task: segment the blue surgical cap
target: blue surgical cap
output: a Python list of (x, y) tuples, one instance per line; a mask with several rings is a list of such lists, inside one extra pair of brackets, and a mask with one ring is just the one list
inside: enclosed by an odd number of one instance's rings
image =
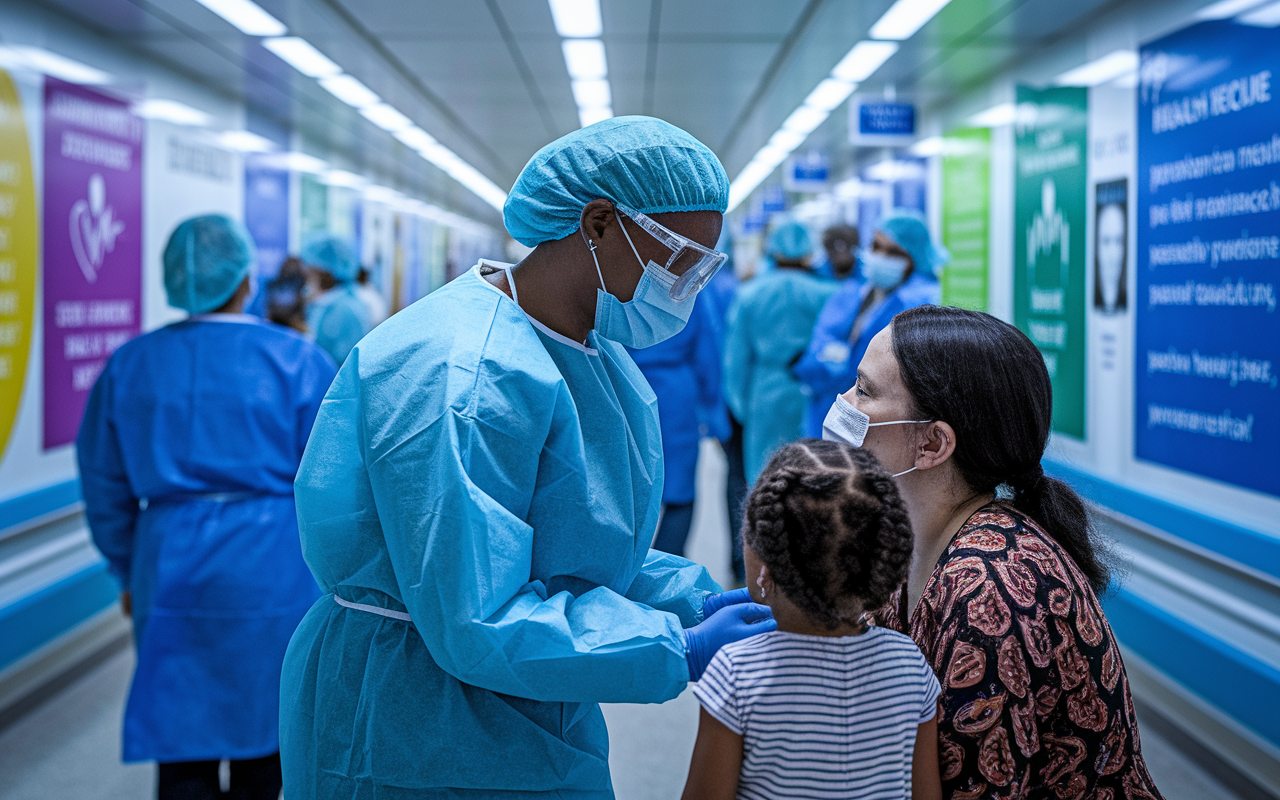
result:
[(896, 211), (879, 223), (878, 228), (886, 234), (910, 256), (914, 266), (914, 274), (936, 278), (937, 272), (949, 259), (949, 255), (944, 248), (935, 245), (924, 221), (916, 211)]
[(729, 180), (716, 154), (688, 133), (662, 120), (641, 116), (621, 116), (591, 125), (556, 140), (539, 150), (522, 170), (504, 205), (504, 223), (513, 239), (529, 247), (563, 238), (578, 230), (582, 210), (592, 199), (607, 199), (647, 214), (705, 210), (725, 212), (728, 202)]
[(327, 271), (339, 282), (349, 282), (355, 279), (359, 272), (359, 265), (352, 247), (343, 239), (333, 235), (317, 234), (310, 238), (304, 246), (300, 256), (301, 260), (311, 266)]
[(766, 248), (766, 255), (776, 260), (789, 261), (800, 261), (811, 255), (813, 251), (812, 239), (807, 228), (802, 224), (793, 220), (786, 220), (774, 227), (768, 238)]
[(255, 257), (255, 250), (247, 232), (241, 224), (223, 215), (203, 215), (184, 220), (172, 233), (163, 253), (164, 284), (169, 304), (193, 314), (207, 313), (221, 307), (230, 300), (248, 273)]

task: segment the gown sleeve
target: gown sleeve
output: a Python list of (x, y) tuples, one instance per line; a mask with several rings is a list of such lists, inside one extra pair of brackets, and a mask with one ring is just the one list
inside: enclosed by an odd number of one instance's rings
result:
[[(495, 692), (541, 701), (578, 702), (662, 702), (678, 695), (689, 679), (681, 621), (677, 615), (649, 608), (601, 586), (576, 596), (565, 590), (550, 595), (541, 581), (531, 580), (535, 531), (523, 520), (536, 491), (556, 492), (554, 478), (566, 449), (556, 438), (572, 435), (555, 421), (568, 419), (572, 400), (565, 387), (546, 386), (510, 370), (486, 374), (483, 363), (475, 373), (449, 367), (437, 380), (474, 382), (465, 399), (437, 410), (429, 403), (405, 403), (414, 380), (403, 371), (383, 376), (378, 386), (364, 385), (349, 411), (346, 425), (357, 429), (383, 533), (402, 600), (436, 664), (460, 681)], [(344, 378), (355, 372), (349, 359), (326, 403), (342, 401)], [(543, 453), (556, 464), (540, 469)]]
[(701, 423), (706, 426), (707, 434), (719, 439), (728, 438), (728, 431), (721, 431), (716, 418), (721, 399), (722, 371), (722, 361), (713, 319), (710, 301), (701, 301), (693, 312), (698, 324), (693, 360), (696, 366), (698, 400), (697, 404)]
[(626, 593), (627, 598), (660, 611), (675, 614), (683, 627), (687, 628), (699, 624), (703, 619), (703, 604), (709, 595), (720, 592), (721, 588), (710, 576), (705, 567), (687, 559), (656, 550), (651, 549), (641, 570)]
[(122, 451), (112, 417), (112, 371), (109, 363), (91, 390), (77, 439), (77, 457), (86, 516), (94, 543), (106, 559), (110, 572), (126, 590), (130, 585), (130, 573), (139, 500), (134, 494), (126, 473)]
[(749, 336), (750, 327), (741, 292), (734, 300), (728, 312), (726, 324), (726, 339), (723, 365), (724, 397), (730, 411), (737, 420), (744, 420), (747, 415), (747, 398), (751, 380), (754, 357)]
[(859, 285), (856, 281), (849, 281), (825, 301), (818, 316), (810, 342), (801, 357), (792, 369), (793, 374), (810, 389), (814, 396), (826, 396), (842, 393), (850, 388), (852, 381), (845, 382), (849, 373), (850, 349), (848, 341), (857, 311), (860, 296)]

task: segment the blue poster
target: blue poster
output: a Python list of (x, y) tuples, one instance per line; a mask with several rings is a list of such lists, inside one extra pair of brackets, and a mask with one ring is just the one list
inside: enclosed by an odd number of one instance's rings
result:
[[(261, 286), (274, 277), (289, 254), (289, 172), (263, 163), (259, 159), (251, 157), (245, 160), (244, 216), (245, 225), (256, 247), (257, 259), (255, 274)], [(262, 316), (265, 312), (265, 292), (258, 292), (246, 311)]]
[(1138, 222), (1135, 378), (1135, 449), (1138, 458), (1273, 495), (1280, 495), (1280, 473), (1274, 455), (1280, 447), (1280, 391), (1277, 387), (1277, 367), (1280, 363), (1280, 314), (1277, 310), (1277, 280), (1280, 274), (1280, 102), (1274, 82), (1280, 74), (1280, 30), (1216, 21), (1198, 24), (1145, 46), (1141, 53), (1138, 125)]

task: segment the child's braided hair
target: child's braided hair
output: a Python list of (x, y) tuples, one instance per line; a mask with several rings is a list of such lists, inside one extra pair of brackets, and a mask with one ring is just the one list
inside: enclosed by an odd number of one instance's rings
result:
[(777, 587), (815, 622), (831, 630), (857, 622), (862, 612), (879, 609), (905, 580), (912, 548), (912, 535), (908, 516), (894, 481), (867, 450), (825, 440), (805, 439), (782, 446), (771, 459), (749, 496), (742, 537), (768, 568)]

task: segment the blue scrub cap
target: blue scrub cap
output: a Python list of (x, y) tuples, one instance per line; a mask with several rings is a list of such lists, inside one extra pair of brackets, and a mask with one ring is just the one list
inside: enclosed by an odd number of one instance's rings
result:
[(207, 313), (220, 307), (230, 300), (249, 271), (255, 257), (255, 250), (248, 233), (241, 224), (223, 215), (204, 215), (188, 219), (178, 225), (169, 238), (163, 254), (164, 285), (169, 304), (193, 314)]
[(307, 264), (327, 271), (339, 282), (349, 282), (355, 279), (359, 272), (359, 265), (353, 249), (346, 240), (336, 236), (324, 234), (317, 234), (312, 236), (304, 246), (299, 258)]
[(945, 249), (934, 244), (924, 220), (916, 211), (896, 211), (881, 221), (877, 227), (908, 253), (914, 265), (914, 273), (925, 277), (936, 278), (937, 272), (950, 258)]
[(807, 228), (799, 222), (792, 220), (785, 220), (776, 226), (769, 235), (766, 247), (766, 255), (772, 258), (787, 261), (799, 261), (811, 255), (813, 251), (813, 245), (811, 237)]
[(683, 211), (711, 210), (723, 213), (727, 209), (729, 180), (716, 154), (690, 134), (662, 120), (641, 116), (623, 116), (596, 123), (557, 139), (539, 150), (522, 170), (504, 205), (504, 224), (514, 240), (529, 247), (567, 237), (578, 229), (582, 210), (591, 200), (604, 198), (647, 214)]

